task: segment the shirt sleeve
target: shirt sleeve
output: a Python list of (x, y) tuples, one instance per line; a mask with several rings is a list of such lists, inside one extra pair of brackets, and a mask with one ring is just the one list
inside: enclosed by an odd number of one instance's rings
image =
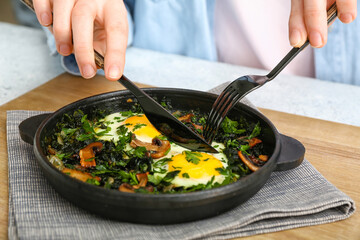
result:
[(127, 16), (129, 32), (128, 33), (128, 41), (127, 45), (128, 47), (132, 45), (133, 41), (134, 33), (134, 22), (133, 18), (134, 6), (134, 0), (125, 0), (124, 3), (127, 9)]
[[(64, 69), (69, 73), (75, 75), (80, 76), (81, 74), (76, 61), (74, 54), (72, 54), (68, 56), (62, 56), (61, 59), (61, 64)], [(125, 0), (124, 2), (127, 9), (128, 29), (129, 29), (128, 36), (128, 40), (127, 45), (128, 47), (132, 45), (133, 41), (134, 27), (134, 23), (132, 15), (134, 5), (134, 1), (129, 0)], [(56, 47), (55, 40), (53, 35), (47, 28), (43, 27), (44, 30), (47, 38), (47, 43), (50, 50), (50, 54), (54, 56), (58, 54)], [(100, 69), (96, 72), (101, 75), (104, 75), (104, 70)]]

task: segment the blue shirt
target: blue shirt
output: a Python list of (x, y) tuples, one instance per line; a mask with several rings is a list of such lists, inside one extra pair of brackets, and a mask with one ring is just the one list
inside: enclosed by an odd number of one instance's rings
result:
[[(124, 0), (128, 10), (129, 32), (129, 36), (128, 45), (162, 52), (182, 55), (214, 61), (217, 61), (216, 49), (213, 30), (214, 12), (215, 0), (198, 0), (194, 1), (184, 0)], [(358, 85), (360, 85), (360, 51), (358, 48), (360, 45), (360, 24), (358, 17), (352, 24), (342, 24), (338, 19), (329, 29), (328, 42), (326, 46), (320, 49), (314, 50), (316, 78), (336, 82)], [(70, 72), (74, 74), (80, 74), (73, 56), (63, 57), (63, 66)], [(49, 44), (52, 45), (54, 40), (49, 34)]]

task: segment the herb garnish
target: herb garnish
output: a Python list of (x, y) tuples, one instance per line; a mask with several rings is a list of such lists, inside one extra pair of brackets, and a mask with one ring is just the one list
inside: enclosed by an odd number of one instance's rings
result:
[(137, 123), (134, 127), (132, 131), (134, 132), (135, 130), (139, 129), (144, 126), (148, 126), (145, 124)]
[(125, 117), (131, 117), (135, 115), (136, 115), (133, 111), (129, 110), (130, 111), (125, 111), (121, 112), (121, 115)]
[(161, 180), (168, 183), (172, 181), (180, 172), (180, 170), (176, 170), (174, 171), (168, 172), (164, 178)]
[(184, 151), (185, 155), (185, 159), (189, 162), (193, 163), (194, 164), (198, 164), (200, 160), (199, 157), (203, 156), (202, 155), (201, 153), (188, 151)]
[(222, 128), (225, 133), (238, 134), (244, 133), (247, 130), (243, 129), (238, 129), (238, 127), (239, 123), (230, 119), (227, 117), (226, 116), (222, 123)]
[(260, 123), (258, 122), (255, 126), (251, 134), (249, 135), (248, 139), (251, 139), (258, 136), (260, 134), (261, 130)]
[(190, 178), (189, 174), (187, 173), (183, 173), (182, 176), (184, 178)]
[(99, 186), (100, 184), (100, 182), (98, 180), (89, 178), (89, 179), (86, 180), (86, 182), (91, 184), (94, 185)]
[(143, 158), (146, 152), (147, 151), (145, 147), (136, 147), (133, 152), (134, 155), (139, 158)]

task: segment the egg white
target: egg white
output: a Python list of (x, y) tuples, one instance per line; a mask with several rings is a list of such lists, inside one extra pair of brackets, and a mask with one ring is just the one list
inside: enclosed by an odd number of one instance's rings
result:
[[(151, 142), (155, 136), (159, 136), (162, 134), (156, 130), (146, 118), (146, 117), (142, 118), (145, 114), (136, 114), (129, 117), (125, 116), (120, 113), (114, 113), (105, 117), (104, 119), (100, 120), (100, 123), (104, 123), (106, 126), (112, 128), (109, 132), (103, 136), (98, 137), (100, 140), (117, 142), (120, 136), (117, 133), (118, 127), (124, 125), (127, 129), (135, 134), (137, 139), (144, 142)], [(146, 126), (142, 126), (134, 131), (132, 128), (136, 125), (137, 122), (130, 122), (131, 125), (127, 125), (127, 122), (133, 118), (139, 118), (137, 123), (142, 123)], [(95, 132), (100, 132), (104, 130), (96, 127)]]

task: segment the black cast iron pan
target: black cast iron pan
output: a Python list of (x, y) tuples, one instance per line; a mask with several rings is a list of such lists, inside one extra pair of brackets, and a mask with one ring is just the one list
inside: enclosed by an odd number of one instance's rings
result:
[[(265, 183), (273, 171), (289, 170), (300, 165), (304, 157), (305, 150), (303, 145), (295, 139), (280, 134), (269, 120), (259, 112), (239, 102), (228, 117), (235, 119), (239, 116), (244, 116), (248, 121), (260, 122), (263, 134), (262, 139), (267, 151), (271, 155), (267, 163), (258, 170), (234, 183), (218, 188), (196, 192), (179, 194), (160, 194), (156, 195), (136, 193), (127, 193), (102, 188), (85, 183), (64, 174), (54, 167), (47, 159), (46, 154), (41, 145), (42, 139), (51, 134), (62, 115), (80, 109), (87, 114), (91, 113), (94, 109), (109, 109), (113, 112), (130, 109), (130, 103), (125, 100), (135, 97), (128, 91), (117, 91), (94, 96), (70, 104), (51, 114), (40, 115), (27, 119), (19, 126), (22, 139), (34, 146), (34, 153), (44, 175), (57, 192), (72, 203), (93, 213), (113, 219), (130, 222), (154, 224), (170, 224), (196, 220), (218, 215), (244, 202), (253, 196)], [(155, 88), (157, 89), (144, 89), (149, 95), (160, 100), (164, 98), (172, 104), (173, 108), (181, 110), (198, 109), (202, 112), (207, 113), (218, 95), (204, 92), (180, 89)]]

